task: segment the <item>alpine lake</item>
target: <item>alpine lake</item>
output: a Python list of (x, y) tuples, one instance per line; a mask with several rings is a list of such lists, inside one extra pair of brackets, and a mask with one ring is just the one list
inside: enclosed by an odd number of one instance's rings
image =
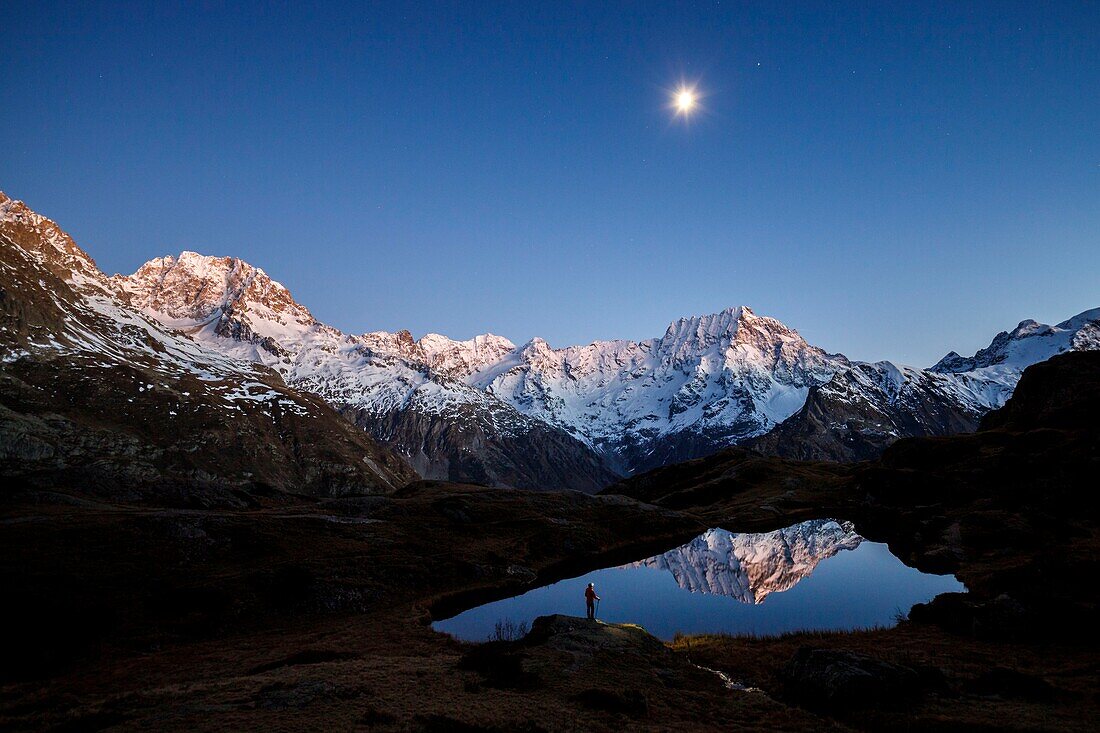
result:
[(965, 588), (954, 576), (923, 573), (902, 563), (884, 544), (864, 540), (850, 523), (829, 519), (804, 522), (768, 533), (736, 533), (714, 527), (681, 547), (624, 565), (601, 569), (530, 590), (523, 594), (478, 606), (432, 624), (434, 629), (468, 642), (521, 636), (536, 617), (553, 614), (586, 615), (585, 588), (591, 582), (599, 598), (596, 618), (605, 622), (638, 624), (660, 639), (670, 640), (677, 634), (718, 633), (765, 636), (800, 631), (834, 631), (893, 626), (917, 603), (926, 602), (944, 592), (965, 592)]

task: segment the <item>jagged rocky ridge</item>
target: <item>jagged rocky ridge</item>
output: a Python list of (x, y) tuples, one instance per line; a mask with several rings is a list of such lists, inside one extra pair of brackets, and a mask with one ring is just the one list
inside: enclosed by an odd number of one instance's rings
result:
[(774, 430), (746, 443), (764, 453), (788, 458), (848, 461), (875, 457), (898, 438), (955, 434), (975, 431), (983, 415), (1006, 404), (1026, 368), (1064, 352), (1100, 350), (1100, 309), (1092, 309), (1051, 327), (1027, 319), (1011, 331), (998, 334), (990, 346), (967, 359), (952, 352), (928, 370), (899, 366), (889, 362), (855, 363), (837, 372), (829, 381), (810, 390), (803, 406)]
[(318, 321), (262, 270), (234, 258), (205, 257), (188, 251), (178, 257), (154, 259), (130, 276), (113, 278), (111, 282), (126, 302), (169, 327), (181, 330), (196, 341), (234, 358), (259, 363), (279, 373), (294, 388), (319, 395), (377, 440), (399, 452), (423, 477), (534, 489), (571, 489), (593, 492), (617, 478), (592, 449), (557, 427), (523, 414), (504, 401), (453, 376), (500, 358), (515, 348), (505, 339), (489, 335), (459, 343), (433, 333), (416, 342), (408, 332), (348, 335)]
[(188, 252), (151, 261), (131, 276), (114, 278), (115, 285), (142, 311), (224, 352), (276, 368), (292, 385), (317, 393), (404, 456), (425, 476), (527, 487), (595, 489), (609, 481), (613, 472), (626, 475), (709, 454), (725, 446), (746, 442), (766, 454), (845, 461), (873, 456), (899, 437), (948, 434), (973, 430), (982, 414), (1005, 403), (1024, 367), (1067, 349), (1096, 348), (1099, 311), (1089, 311), (1054, 328), (1026, 322), (970, 361), (950, 356), (929, 370), (881, 362), (856, 362), (808, 344), (797, 332), (746, 307), (674, 321), (662, 337), (641, 341), (609, 341), (556, 349), (538, 337), (519, 347), (492, 333), (459, 342), (434, 333), (415, 341), (407, 331), (349, 336), (318, 322), (262, 271), (233, 258), (211, 258)]
[(538, 337), (519, 347), (490, 333), (462, 342), (431, 333), (416, 341), (407, 331), (349, 336), (318, 322), (262, 271), (233, 258), (211, 258), (188, 252), (151, 261), (130, 276), (113, 279), (128, 300), (148, 314), (224, 352), (274, 367), (293, 385), (320, 394), (381, 441), (396, 448), (425, 476), (527, 487), (595, 489), (611, 480), (613, 472), (626, 475), (709, 454), (725, 446), (746, 442), (765, 453), (795, 457), (846, 460), (870, 457), (899, 437), (973, 431), (982, 414), (1005, 403), (1023, 367), (1066, 349), (1096, 348), (1096, 311), (1055, 327), (1021, 327), (997, 338), (1011, 353), (994, 364), (946, 360), (932, 369), (852, 361), (809, 344), (795, 331), (744, 306), (673, 322), (661, 337), (638, 342), (618, 340), (556, 349)]
[(769, 594), (788, 590), (813, 572), (819, 563), (843, 550), (854, 550), (863, 542), (851, 523), (832, 520), (810, 520), (776, 531), (765, 533), (734, 533), (718, 528), (711, 529), (688, 544), (652, 558), (634, 563), (634, 567), (649, 567), (670, 572), (680, 587), (693, 592), (728, 596), (748, 605), (762, 603)]
[(0, 473), (10, 485), (77, 488), (115, 499), (154, 493), (164, 502), (243, 504), (278, 491), (320, 495), (389, 492), (416, 478), (409, 466), (338, 416), (322, 398), (288, 389), (278, 374), (258, 364), (236, 360), (171, 331), (117, 299), (115, 285), (99, 271), (94, 262), (54, 223), (0, 193)]
[(1027, 322), (1007, 337), (1006, 356), (995, 364), (948, 370), (941, 365), (927, 370), (881, 362), (856, 362), (813, 346), (781, 323), (742, 307), (673, 322), (661, 338), (640, 342), (614, 341), (554, 350), (537, 339), (496, 363), (469, 376), (469, 381), (509, 401), (520, 410), (563, 427), (595, 447), (625, 475), (706, 455), (733, 444), (746, 443), (765, 453), (802, 458), (850, 460), (874, 456), (899, 437), (949, 434), (974, 430), (981, 415), (1004, 404), (1026, 366), (1064, 351), (1100, 348), (1100, 310), (1088, 311), (1053, 328)]
[(382, 443), (399, 453), (424, 477), (528, 488), (599, 489), (617, 477), (705, 455), (732, 444), (748, 445), (764, 453), (799, 458), (850, 460), (874, 456), (899, 437), (948, 434), (973, 430), (983, 414), (1005, 403), (1024, 367), (1062, 351), (1100, 348), (1100, 310), (1088, 311), (1055, 327), (1025, 322), (968, 360), (953, 353), (930, 369), (853, 361), (808, 344), (797, 332), (744, 306), (672, 322), (662, 337), (639, 341), (608, 341), (556, 349), (538, 337), (520, 346), (488, 333), (462, 342), (433, 333), (416, 340), (407, 331), (347, 335), (318, 321), (262, 270), (237, 259), (186, 253), (151, 260), (133, 274), (105, 279), (101, 288), (133, 309), (236, 363), (249, 362), (271, 369), (297, 390), (318, 395)]

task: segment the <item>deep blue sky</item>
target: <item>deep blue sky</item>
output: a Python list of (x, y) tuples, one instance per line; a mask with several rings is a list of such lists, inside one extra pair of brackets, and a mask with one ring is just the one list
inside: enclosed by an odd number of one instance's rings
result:
[[(1054, 323), (1100, 302), (1100, 3), (514, 3), (455, 3), (245, 7), (33, 2), (4, 14), (0, 95), (0, 188), (60, 222), (109, 272), (131, 271), (148, 258), (185, 249), (239, 256), (266, 269), (321, 319), (349, 331), (406, 329), (465, 337), (488, 330), (520, 342), (539, 334), (555, 345), (658, 335), (672, 318), (743, 303), (781, 319), (819, 345), (858, 358), (888, 358), (925, 366), (950, 349), (969, 353), (1026, 316)], [(697, 81), (707, 110), (686, 124), (667, 110), (667, 90), (683, 79)]]

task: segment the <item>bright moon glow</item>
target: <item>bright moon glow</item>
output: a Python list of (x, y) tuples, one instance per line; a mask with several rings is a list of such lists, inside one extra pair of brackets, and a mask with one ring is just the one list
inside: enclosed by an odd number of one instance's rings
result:
[(698, 108), (698, 97), (694, 88), (682, 86), (672, 94), (672, 107), (677, 115), (688, 116)]

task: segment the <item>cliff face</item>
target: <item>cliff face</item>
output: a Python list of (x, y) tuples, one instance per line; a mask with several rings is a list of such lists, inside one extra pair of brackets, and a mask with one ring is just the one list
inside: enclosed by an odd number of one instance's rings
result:
[(420, 391), (400, 405), (383, 410), (354, 402), (335, 403), (344, 415), (383, 444), (393, 446), (423, 478), (535, 490), (570, 490), (593, 493), (619, 478), (608, 469), (596, 454), (571, 436), (538, 421), (524, 418), (503, 406), (482, 400), (449, 404), (441, 409)]

